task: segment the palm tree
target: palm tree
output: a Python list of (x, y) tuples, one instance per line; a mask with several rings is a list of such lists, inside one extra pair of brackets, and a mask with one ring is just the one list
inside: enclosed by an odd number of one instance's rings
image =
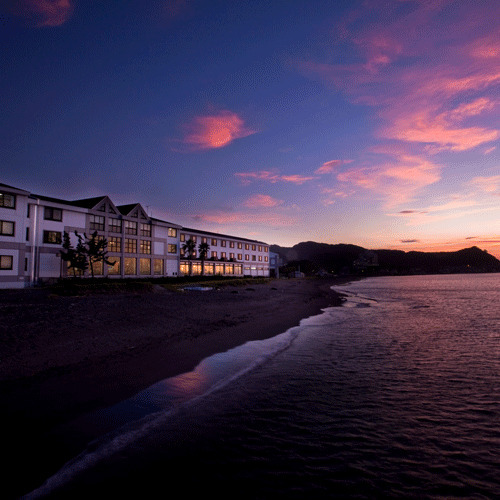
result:
[(209, 243), (203, 242), (199, 244), (198, 249), (199, 257), (201, 261), (201, 274), (204, 275), (204, 263), (207, 258), (209, 249), (210, 248), (208, 244)]
[(190, 238), (190, 239), (185, 242), (182, 247), (183, 252), (185, 257), (189, 258), (189, 274), (191, 277), (192, 273), (192, 259), (196, 257), (196, 244), (194, 240)]

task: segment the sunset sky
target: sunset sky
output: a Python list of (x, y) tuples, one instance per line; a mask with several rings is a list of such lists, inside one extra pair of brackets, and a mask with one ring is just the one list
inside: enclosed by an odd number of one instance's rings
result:
[(141, 203), (154, 217), (205, 230), (253, 238), (287, 247), (306, 240), (329, 243), (352, 243), (368, 248), (394, 248), (406, 250), (454, 250), (475, 245), (500, 258), (500, 2), (496, 0), (391, 0), (387, 1), (201, 0), (20, 0), (0, 3), (0, 182), (49, 196), (72, 199), (108, 194), (116, 204)]

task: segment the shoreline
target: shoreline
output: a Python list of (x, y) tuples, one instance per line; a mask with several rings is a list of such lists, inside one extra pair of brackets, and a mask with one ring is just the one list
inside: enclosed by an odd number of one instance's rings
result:
[[(298, 325), (302, 319), (318, 314), (327, 307), (341, 305), (342, 297), (330, 288), (357, 278), (335, 278), (331, 279), (271, 280), (267, 283), (238, 287), (229, 286), (207, 291), (174, 292), (156, 287), (153, 292), (97, 294), (80, 297), (54, 296), (41, 290), (25, 290), (1, 293), (0, 298), (5, 326), (0, 379), (4, 404), (3, 415), (11, 436), (6, 450), (11, 459), (12, 471), (28, 467), (27, 476), (33, 476), (27, 491), (37, 486), (36, 481), (47, 477), (40, 464), (42, 457), (32, 452), (35, 447), (41, 450), (48, 446), (58, 428), (92, 411), (112, 405), (130, 397), (160, 380), (190, 371), (205, 358), (216, 353), (225, 351), (249, 341), (270, 338)], [(58, 454), (71, 456), (77, 444), (59, 443)]]

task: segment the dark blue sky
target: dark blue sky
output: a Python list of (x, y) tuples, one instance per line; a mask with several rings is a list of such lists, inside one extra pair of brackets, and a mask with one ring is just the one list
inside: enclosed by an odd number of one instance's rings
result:
[(500, 189), (498, 95), (500, 76), (499, 4), (495, 1), (410, 0), (378, 1), (164, 1), (20, 0), (0, 7), (1, 38), (0, 165), (2, 182), (47, 195), (71, 199), (108, 193), (116, 203), (141, 202), (154, 216), (209, 230), (254, 237), (284, 246), (307, 240), (409, 249), (453, 249), (475, 244), (500, 256)]

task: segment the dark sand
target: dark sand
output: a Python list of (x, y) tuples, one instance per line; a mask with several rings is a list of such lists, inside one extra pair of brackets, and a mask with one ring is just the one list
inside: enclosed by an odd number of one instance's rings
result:
[[(3, 427), (7, 436), (3, 454), (10, 462), (7, 472), (7, 491), (14, 498), (18, 492), (31, 490), (50, 470), (50, 436), (54, 430), (86, 413), (121, 401), (162, 379), (192, 370), (202, 359), (249, 341), (275, 336), (300, 323), (301, 319), (320, 313), (321, 309), (341, 304), (341, 297), (329, 288), (347, 279), (306, 279), (302, 280), (273, 280), (268, 283), (236, 287), (229, 286), (209, 291), (190, 291), (176, 292), (157, 287), (148, 292), (95, 294), (84, 296), (58, 296), (45, 289), (0, 291), (0, 321), (2, 334), (0, 375)], [(59, 449), (53, 451), (55, 467), (64, 453)], [(18, 472), (25, 476), (23, 481), (15, 480), (9, 488), (9, 482)], [(68, 450), (64, 452), (70, 454), (76, 450)]]

